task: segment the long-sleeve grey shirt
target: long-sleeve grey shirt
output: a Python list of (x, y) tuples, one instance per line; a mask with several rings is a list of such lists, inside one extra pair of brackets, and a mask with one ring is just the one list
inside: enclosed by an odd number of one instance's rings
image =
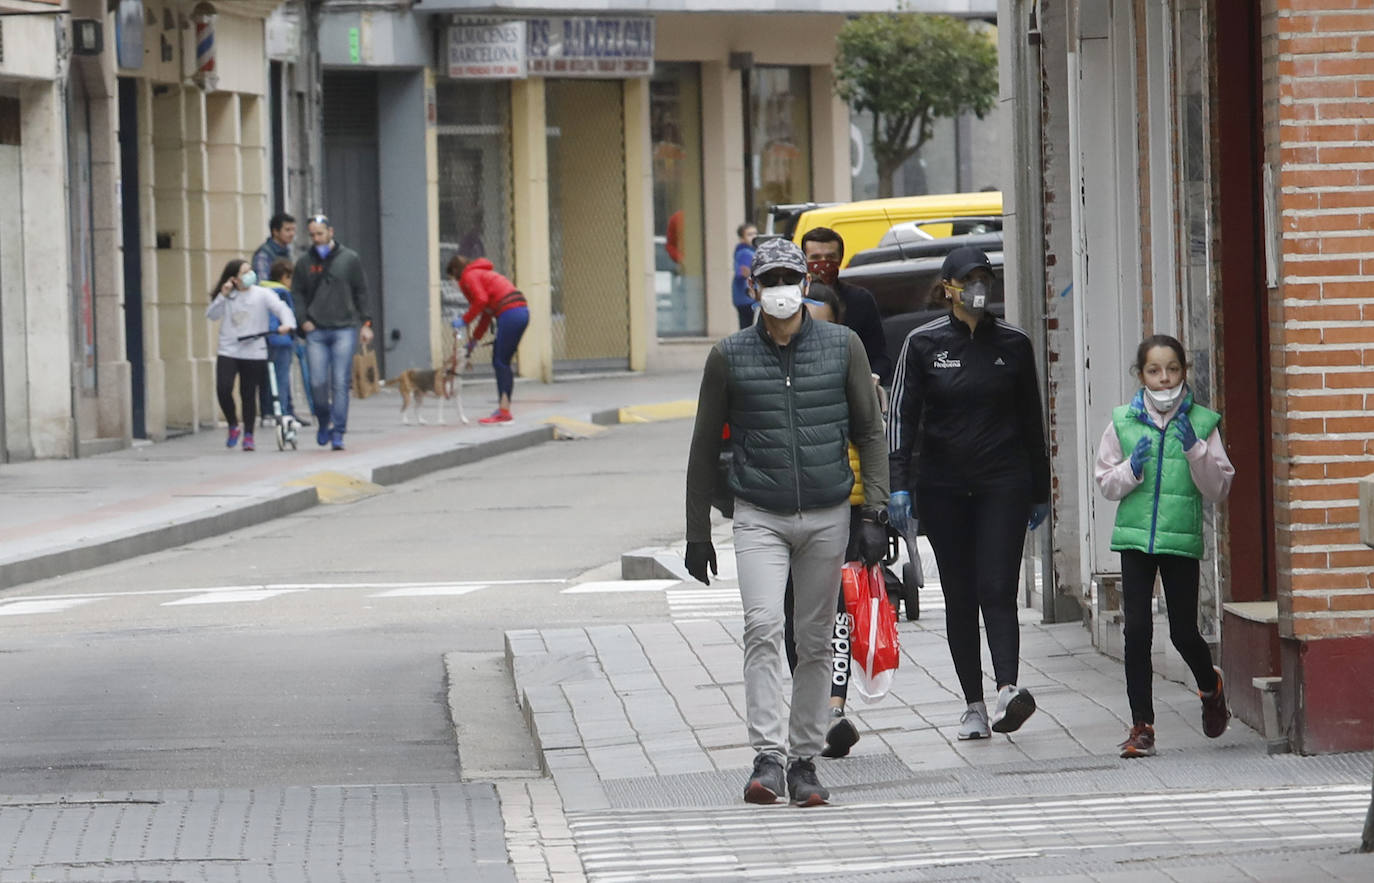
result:
[[(708, 353), (701, 384), (688, 464), (686, 506), (686, 537), (689, 542), (710, 541), (710, 508), (724, 429), (730, 414), (729, 369), (722, 347), (718, 344)], [(862, 341), (851, 331), (849, 335), (848, 369), (846, 376), (846, 394), (849, 412), (849, 439), (859, 451), (861, 477), (866, 505), (881, 507), (886, 505), (889, 489), (887, 448), (880, 406), (871, 376), (870, 366)]]

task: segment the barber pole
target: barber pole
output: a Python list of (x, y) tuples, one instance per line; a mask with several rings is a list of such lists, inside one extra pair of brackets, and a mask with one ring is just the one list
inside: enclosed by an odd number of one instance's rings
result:
[(194, 18), (196, 46), (196, 68), (193, 79), (203, 91), (213, 91), (217, 84), (215, 53), (214, 15), (200, 15)]

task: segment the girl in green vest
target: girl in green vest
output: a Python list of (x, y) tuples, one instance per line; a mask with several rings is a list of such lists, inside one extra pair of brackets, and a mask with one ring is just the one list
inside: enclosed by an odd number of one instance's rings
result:
[(1209, 648), (1197, 629), (1199, 562), (1203, 555), (1203, 502), (1217, 503), (1228, 494), (1234, 471), (1219, 437), (1220, 414), (1195, 403), (1186, 382), (1187, 360), (1182, 343), (1169, 335), (1152, 335), (1140, 343), (1133, 368), (1143, 385), (1128, 404), (1116, 408), (1100, 442), (1095, 469), (1096, 480), (1106, 499), (1120, 501), (1110, 547), (1121, 554), (1127, 692), (1134, 726), (1121, 746), (1123, 758), (1155, 755), (1154, 714), (1151, 691), (1152, 606), (1156, 574), (1160, 576), (1166, 601), (1171, 641), (1195, 676), (1202, 705), (1203, 733), (1213, 739), (1226, 731), (1230, 714), (1225, 698), (1220, 670), (1213, 666)]

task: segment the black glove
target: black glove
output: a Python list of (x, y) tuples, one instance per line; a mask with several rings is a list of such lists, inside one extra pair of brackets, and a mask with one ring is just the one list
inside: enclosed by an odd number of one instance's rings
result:
[(886, 555), (889, 547), (887, 528), (887, 510), (865, 509), (863, 510), (859, 528), (858, 551), (859, 558), (865, 566), (872, 566), (881, 562)]
[(717, 575), (717, 564), (715, 551), (712, 543), (708, 541), (702, 542), (694, 542), (688, 541), (684, 558), (686, 568), (692, 577), (707, 585), (710, 584), (707, 572), (708, 564), (711, 575)]

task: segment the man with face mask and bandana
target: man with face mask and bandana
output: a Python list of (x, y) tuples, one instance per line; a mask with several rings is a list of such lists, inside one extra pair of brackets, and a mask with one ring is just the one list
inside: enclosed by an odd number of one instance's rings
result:
[(829, 228), (818, 227), (808, 230), (802, 237), (801, 244), (807, 264), (809, 279), (834, 287), (844, 306), (844, 324), (855, 331), (864, 345), (873, 373), (878, 374), (880, 385), (889, 386), (892, 379), (892, 363), (887, 352), (886, 340), (876, 299), (869, 290), (839, 280), (840, 265), (844, 256), (844, 243), (840, 234)]
[[(794, 243), (775, 238), (757, 246), (748, 287), (762, 309), (759, 322), (720, 341), (707, 355), (687, 471), (687, 570), (707, 585), (716, 565), (709, 513), (724, 425), (729, 422), (732, 459), (728, 482), (734, 495), (734, 543), (744, 614), (744, 676), (748, 734), (757, 755), (743, 795), (747, 803), (770, 804), (782, 796), (801, 806), (823, 805), (830, 796), (817, 780), (813, 758), (821, 752), (828, 717), (832, 623), (850, 528), (849, 497), (854, 480), (846, 448), (851, 440), (858, 447), (864, 498), (859, 548), (863, 561), (875, 562), (886, 549), (887, 470), (881, 413), (864, 346), (849, 328), (812, 320), (801, 306), (809, 283), (802, 251)], [(794, 576), (794, 616), (798, 662), (793, 677), (790, 720), (782, 716), (784, 596), (789, 569)]]
[[(903, 533), (913, 519), (913, 504), (934, 551), (946, 604), (947, 641), (967, 705), (957, 735), (960, 740), (989, 738), (990, 731), (1009, 733), (1017, 730), (1036, 709), (1031, 693), (1017, 685), (1019, 661), (1018, 582), (1025, 531), (1039, 526), (1049, 512), (1049, 464), (1034, 353), (1027, 333), (988, 312), (995, 278), (985, 253), (967, 245), (950, 252), (942, 266), (943, 288), (951, 313), (913, 330), (906, 338), (896, 368), (888, 433), (892, 495), (888, 506), (892, 525)], [(996, 707), (990, 716), (984, 702), (979, 627), (981, 611), (998, 689)]]

